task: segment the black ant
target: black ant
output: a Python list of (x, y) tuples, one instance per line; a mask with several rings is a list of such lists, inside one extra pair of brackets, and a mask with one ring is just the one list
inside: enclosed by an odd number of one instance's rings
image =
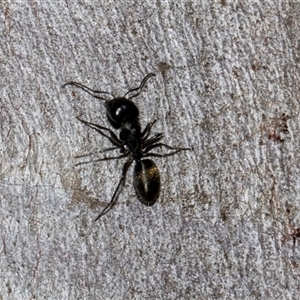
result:
[[(119, 138), (111, 129), (92, 123), (88, 122), (77, 117), (80, 122), (95, 130), (110, 141), (114, 147), (102, 150), (102, 152), (120, 149), (121, 155), (113, 157), (106, 157), (95, 161), (111, 160), (128, 157), (127, 161), (124, 163), (122, 174), (116, 189), (109, 203), (98, 216), (95, 220), (96, 221), (112, 209), (117, 200), (117, 194), (122, 183), (124, 183), (127, 171), (134, 160), (135, 164), (133, 175), (133, 183), (138, 198), (144, 205), (151, 206), (157, 201), (160, 190), (160, 176), (158, 168), (152, 160), (143, 158), (151, 156), (158, 157), (164, 157), (173, 155), (183, 150), (190, 150), (190, 148), (183, 148), (173, 147), (160, 142), (163, 136), (162, 132), (149, 137), (151, 129), (156, 120), (148, 124), (142, 132), (139, 120), (139, 111), (137, 107), (131, 99), (139, 95), (148, 79), (156, 75), (150, 72), (142, 81), (139, 87), (130, 90), (122, 97), (117, 97), (107, 92), (93, 90), (83, 84), (75, 82), (67, 82), (62, 86), (71, 85), (76, 86), (96, 98), (101, 100), (105, 100), (106, 114), (111, 125), (116, 129), (120, 129)], [(170, 153), (164, 154), (152, 153), (151, 150), (158, 147), (164, 147), (168, 149), (175, 150)], [(108, 100), (98, 95), (100, 94), (107, 94), (112, 96), (113, 100)], [(130, 97), (126, 97), (126, 95), (133, 93)]]

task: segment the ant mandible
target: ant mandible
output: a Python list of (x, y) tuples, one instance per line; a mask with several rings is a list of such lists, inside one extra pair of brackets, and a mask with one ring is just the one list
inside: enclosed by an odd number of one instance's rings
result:
[[(83, 84), (71, 81), (64, 84), (63, 87), (70, 85), (78, 87), (99, 100), (105, 100), (106, 114), (111, 125), (116, 129), (120, 129), (119, 137), (110, 129), (97, 124), (88, 122), (77, 117), (80, 122), (95, 130), (110, 141), (114, 147), (102, 150), (102, 152), (119, 149), (122, 155), (111, 157), (106, 157), (95, 161), (101, 161), (110, 160), (128, 157), (127, 161), (124, 163), (121, 177), (111, 200), (98, 216), (95, 220), (96, 221), (112, 209), (117, 200), (117, 196), (120, 186), (124, 184), (127, 171), (134, 160), (135, 164), (133, 175), (133, 183), (138, 198), (144, 205), (151, 206), (157, 201), (160, 190), (160, 176), (158, 168), (152, 159), (144, 159), (149, 156), (158, 157), (164, 157), (173, 155), (183, 150), (190, 150), (190, 148), (183, 148), (173, 147), (160, 142), (164, 134), (159, 133), (149, 137), (152, 127), (156, 121), (150, 122), (142, 132), (139, 119), (139, 111), (137, 107), (131, 99), (139, 95), (148, 79), (156, 75), (150, 72), (142, 81), (139, 87), (130, 90), (122, 97), (116, 97), (110, 93), (91, 89)], [(159, 147), (164, 147), (173, 151), (166, 154), (161, 154), (150, 152), (152, 150)], [(98, 94), (105, 94), (109, 95), (114, 99), (108, 100)]]

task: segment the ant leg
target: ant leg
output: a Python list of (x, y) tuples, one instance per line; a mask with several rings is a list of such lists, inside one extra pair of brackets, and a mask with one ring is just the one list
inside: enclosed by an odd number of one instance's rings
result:
[(190, 150), (188, 149), (178, 149), (170, 153), (165, 154), (161, 154), (149, 152), (142, 156), (145, 157), (150, 157), (148, 156), (155, 157), (166, 157), (171, 156), (183, 150)]
[(157, 154), (151, 153), (151, 155), (162, 157), (160, 156), (169, 156), (174, 154), (180, 151), (187, 150), (191, 150), (191, 148), (186, 148), (174, 147), (167, 145), (163, 143), (158, 143), (150, 145), (149, 146), (145, 148), (144, 153), (148, 153), (148, 157), (150, 153), (148, 152), (151, 150), (158, 147), (164, 147), (168, 149), (174, 150), (176, 150), (168, 154)]
[(94, 97), (98, 99), (107, 101), (108, 100), (99, 96), (94, 95), (97, 94), (101, 94), (99, 93), (107, 94), (115, 98), (113, 95), (107, 92), (94, 90), (80, 83), (74, 82), (67, 82), (62, 86), (63, 88), (68, 85), (72, 85), (77, 87), (81, 89), (89, 94)]
[(84, 164), (93, 163), (101, 161), (111, 160), (127, 157), (128, 155), (128, 153), (124, 153), (126, 154), (122, 154), (118, 156), (110, 157), (106, 157), (98, 159), (92, 161), (82, 162), (75, 164), (75, 166), (83, 165)]
[(156, 143), (160, 140), (162, 139), (163, 135), (162, 133), (157, 133), (159, 134), (156, 134), (149, 139), (144, 141), (142, 139), (142, 149), (144, 149)]
[[(114, 145), (118, 147), (123, 149), (123, 145), (121, 141), (118, 138), (113, 131), (108, 128), (92, 123), (85, 121), (77, 117), (76, 117), (79, 121), (83, 123), (89, 127), (95, 130), (102, 135), (109, 139), (110, 142)], [(110, 136), (103, 132), (102, 130), (108, 131), (110, 135)]]
[(141, 140), (142, 142), (146, 141), (150, 134), (151, 130), (153, 126), (157, 120), (155, 120), (151, 122), (147, 124), (147, 125), (144, 130), (141, 134)]
[(139, 95), (141, 92), (148, 79), (154, 76), (157, 76), (153, 73), (151, 73), (147, 75), (142, 81), (139, 87), (137, 88), (132, 89), (127, 92), (124, 96), (125, 98), (126, 96), (126, 95), (132, 92), (137, 91), (139, 91), (136, 94), (128, 98), (129, 99), (131, 99)]
[(132, 156), (123, 166), (123, 169), (121, 177), (117, 187), (113, 195), (111, 200), (108, 204), (102, 211), (95, 220), (96, 221), (112, 209), (115, 204), (117, 200), (117, 194), (119, 189), (121, 185), (122, 184), (124, 183), (127, 171), (133, 160)]
[(106, 148), (101, 150), (97, 152), (89, 153), (81, 155), (77, 155), (73, 157), (75, 158), (79, 158), (95, 155), (101, 153), (102, 153), (115, 150), (120, 149), (119, 147), (109, 147), (111, 148)]

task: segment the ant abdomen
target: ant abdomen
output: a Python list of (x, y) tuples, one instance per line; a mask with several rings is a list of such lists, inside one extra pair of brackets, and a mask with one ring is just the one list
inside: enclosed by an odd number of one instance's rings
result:
[(106, 102), (106, 110), (108, 118), (111, 123), (114, 127), (114, 128), (119, 129), (125, 121), (132, 121), (138, 118), (139, 115), (139, 111), (136, 105), (130, 100), (123, 97), (120, 97)]
[(150, 206), (154, 205), (159, 196), (160, 188), (160, 176), (158, 168), (152, 160), (148, 159), (143, 159), (135, 164), (133, 175), (133, 182), (138, 199), (145, 205)]

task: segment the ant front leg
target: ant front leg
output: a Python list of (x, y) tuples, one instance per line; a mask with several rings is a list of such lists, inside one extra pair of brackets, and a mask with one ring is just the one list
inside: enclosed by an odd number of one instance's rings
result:
[[(95, 130), (103, 136), (107, 138), (111, 143), (119, 148), (123, 149), (123, 144), (118, 138), (114, 132), (108, 128), (101, 126), (97, 124), (91, 123), (81, 119), (78, 117), (76, 117), (79, 121), (91, 128)], [(102, 131), (108, 131), (110, 135), (107, 134)]]
[[(104, 149), (101, 150), (97, 153), (101, 153), (115, 150), (120, 149), (120, 150), (122, 154), (118, 156), (108, 157), (106, 157), (90, 161), (81, 162), (76, 164), (75, 166), (83, 165), (84, 164), (97, 162), (101, 161), (117, 159), (127, 157), (129, 153), (125, 149), (122, 142), (118, 139), (114, 132), (107, 128), (93, 123), (88, 122), (77, 117), (78, 120), (89, 127), (95, 130), (102, 135), (108, 139), (114, 146), (115, 147), (111, 147)], [(86, 154), (82, 155), (76, 157), (78, 158), (83, 157), (91, 155), (92, 154)], [(110, 135), (107, 134), (103, 132), (104, 130), (109, 132)]]
[(117, 187), (113, 195), (111, 200), (108, 204), (98, 216), (95, 220), (96, 221), (112, 209), (115, 204), (117, 200), (117, 195), (121, 184), (124, 184), (126, 176), (126, 174), (133, 160), (133, 159), (131, 156), (130, 159), (123, 165), (123, 169), (121, 177)]

